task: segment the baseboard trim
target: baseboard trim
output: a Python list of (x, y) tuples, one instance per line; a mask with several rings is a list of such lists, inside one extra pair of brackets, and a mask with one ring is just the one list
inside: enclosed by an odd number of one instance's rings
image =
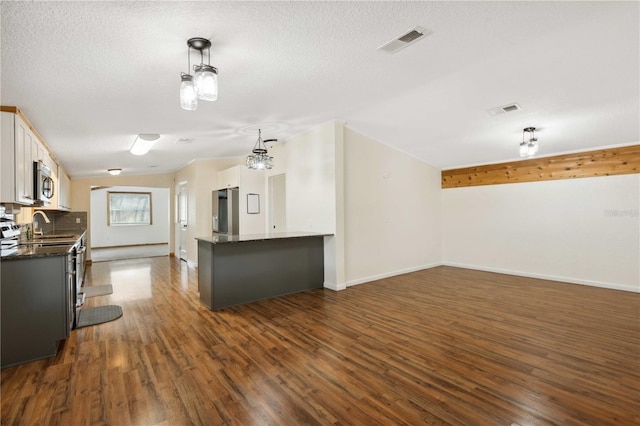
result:
[(484, 271), (539, 279), (575, 284), (618, 290), (640, 293), (640, 287), (633, 287), (624, 285), (595, 281), (578, 279), (567, 277), (517, 271), (505, 269), (487, 267), (451, 262), (442, 262), (442, 265), (460, 268)]
[(363, 278), (352, 280), (346, 282), (346, 287), (348, 287), (365, 283), (378, 280), (395, 276), (409, 273), (432, 268), (442, 266), (442, 262), (437, 262), (435, 263), (427, 264), (395, 271), (387, 273), (375, 275)]
[(120, 248), (139, 247), (150, 246), (163, 245), (167, 245), (170, 243), (166, 242), (161, 242), (157, 243), (153, 243), (133, 244), (124, 245), (108, 246), (93, 246), (90, 248), (95, 249), (111, 249)]
[(345, 290), (346, 288), (346, 284), (341, 284), (339, 285), (335, 283), (325, 281), (323, 284), (324, 288), (326, 288), (334, 291), (338, 291)]

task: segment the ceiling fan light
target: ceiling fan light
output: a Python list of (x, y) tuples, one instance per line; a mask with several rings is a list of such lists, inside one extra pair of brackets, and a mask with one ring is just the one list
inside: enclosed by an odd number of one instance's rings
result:
[(198, 98), (194, 84), (193, 80), (193, 76), (186, 74), (182, 74), (181, 78), (180, 93), (180, 106), (185, 110), (192, 111), (197, 109), (198, 105)]
[(196, 92), (198, 99), (208, 101), (213, 101), (217, 100), (218, 94), (218, 85), (217, 70), (215, 67), (208, 65), (202, 64), (194, 67), (195, 71), (194, 83)]

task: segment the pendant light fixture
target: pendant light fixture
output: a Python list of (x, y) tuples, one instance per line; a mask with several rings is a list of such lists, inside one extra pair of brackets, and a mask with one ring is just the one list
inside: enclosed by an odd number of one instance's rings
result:
[(265, 143), (270, 142), (277, 142), (277, 139), (268, 139), (262, 142), (261, 135), (261, 131), (259, 128), (259, 134), (258, 139), (255, 144), (251, 154), (247, 157), (246, 164), (249, 169), (258, 170), (265, 170), (273, 168), (273, 157), (268, 155), (267, 148)]
[[(538, 151), (538, 141), (535, 135), (535, 127), (527, 127), (523, 129), (523, 139), (520, 144), (519, 153), (520, 157), (531, 157), (535, 156)], [(529, 140), (525, 142), (525, 133), (529, 133)]]
[[(198, 109), (198, 100), (213, 101), (217, 100), (218, 94), (218, 83), (217, 79), (218, 69), (210, 65), (210, 54), (211, 42), (205, 38), (198, 37), (187, 40), (188, 50), (188, 69), (191, 73), (190, 57), (192, 48), (200, 52), (200, 64), (193, 67), (194, 75), (186, 73), (181, 73), (180, 98), (180, 104), (183, 109), (191, 111)], [(207, 64), (204, 63), (204, 50), (207, 49)]]

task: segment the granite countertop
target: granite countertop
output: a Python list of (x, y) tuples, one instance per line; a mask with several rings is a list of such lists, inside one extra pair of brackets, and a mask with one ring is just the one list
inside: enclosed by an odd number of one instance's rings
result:
[(208, 242), (214, 244), (219, 244), (236, 243), (254, 241), (260, 241), (280, 239), (303, 238), (318, 237), (331, 236), (334, 234), (320, 233), (298, 232), (284, 232), (280, 233), (260, 234), (237, 235), (215, 234), (208, 237), (198, 237), (197, 240)]
[[(86, 231), (74, 230), (72, 231), (55, 233), (55, 235), (49, 235), (45, 234), (43, 239), (34, 238), (28, 241), (28, 244), (25, 244), (26, 240), (19, 240), (17, 251), (11, 254), (2, 256), (2, 261), (6, 261), (30, 258), (34, 258), (54, 256), (63, 256), (68, 254), (79, 239), (85, 235)], [(51, 238), (57, 235), (64, 235), (66, 238), (61, 238), (57, 241)], [(55, 242), (55, 245), (46, 245)], [(45, 245), (38, 245), (42, 243)]]

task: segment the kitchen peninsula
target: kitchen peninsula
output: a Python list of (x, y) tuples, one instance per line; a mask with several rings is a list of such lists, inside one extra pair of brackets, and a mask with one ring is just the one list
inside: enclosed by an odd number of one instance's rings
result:
[(325, 234), (293, 232), (246, 235), (233, 235), (215, 234), (211, 237), (197, 238), (198, 242), (198, 286), (201, 302), (213, 311), (232, 306), (317, 288), (322, 288), (324, 280), (324, 237), (332, 234)]

